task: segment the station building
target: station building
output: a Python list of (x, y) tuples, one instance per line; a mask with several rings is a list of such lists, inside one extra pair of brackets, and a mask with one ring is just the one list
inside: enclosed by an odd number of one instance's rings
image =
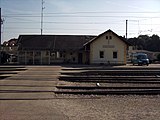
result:
[(21, 64), (44, 65), (64, 63), (77, 64), (126, 64), (127, 60), (127, 52), (128, 48), (130, 45), (123, 37), (119, 36), (111, 30), (108, 30), (103, 33), (97, 36), (81, 35), (20, 35), (17, 42), (18, 48), (18, 60), (19, 64)]

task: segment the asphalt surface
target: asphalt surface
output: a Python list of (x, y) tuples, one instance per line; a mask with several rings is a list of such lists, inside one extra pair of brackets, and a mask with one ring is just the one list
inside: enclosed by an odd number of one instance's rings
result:
[[(138, 96), (134, 95), (116, 96), (109, 96), (84, 95), (86, 96), (80, 95), (57, 95), (53, 92), (56, 90), (56, 86), (59, 82), (58, 77), (62, 68), (71, 68), (67, 66), (64, 67), (60, 66), (24, 66), (25, 70), (15, 71), (18, 74), (6, 74), (11, 76), (4, 79), (0, 79), (0, 120), (160, 120), (160, 95), (148, 96)], [(151, 65), (150, 67), (160, 67), (160, 65)], [(72, 67), (73, 69), (76, 67)]]

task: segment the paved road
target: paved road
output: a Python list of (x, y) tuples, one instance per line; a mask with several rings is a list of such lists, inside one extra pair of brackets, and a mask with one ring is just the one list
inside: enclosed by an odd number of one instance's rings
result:
[(59, 71), (61, 71), (62, 66), (27, 66), (25, 71), (18, 71), (18, 74), (12, 74), (10, 77), (0, 80), (0, 120), (126, 120), (130, 119), (135, 120), (159, 120), (160, 116), (160, 96), (91, 96), (86, 96), (78, 95), (80, 96), (73, 95), (75, 96), (57, 95), (54, 94), (55, 87), (58, 83), (58, 79)]

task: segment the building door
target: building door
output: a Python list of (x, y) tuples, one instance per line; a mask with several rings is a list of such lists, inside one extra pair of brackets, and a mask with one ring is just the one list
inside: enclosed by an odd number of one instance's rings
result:
[(83, 55), (84, 54), (80, 53), (78, 55), (78, 63), (81, 64), (82, 64)]

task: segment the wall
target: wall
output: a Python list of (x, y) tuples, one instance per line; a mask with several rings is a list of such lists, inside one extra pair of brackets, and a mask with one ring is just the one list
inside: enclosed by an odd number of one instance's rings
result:
[(69, 51), (65, 52), (58, 52), (44, 51), (40, 51), (36, 50), (38, 51), (19, 51), (18, 54), (18, 62), (21, 64), (34, 64), (34, 65), (38, 64), (36, 65), (41, 64), (49, 64), (64, 63), (78, 63), (78, 52)]
[(18, 60), (19, 64), (30, 64), (33, 65), (31, 64), (35, 65), (38, 64), (36, 65), (41, 64), (50, 64), (50, 51), (19, 51), (18, 54)]

